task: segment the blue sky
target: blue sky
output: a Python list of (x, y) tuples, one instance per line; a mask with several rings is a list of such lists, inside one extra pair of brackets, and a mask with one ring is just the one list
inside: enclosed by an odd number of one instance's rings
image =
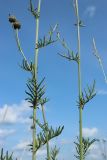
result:
[[(28, 74), (23, 72), (18, 65), (21, 64), (22, 57), (20, 55), (17, 48), (13, 31), (8, 21), (8, 13), (16, 15), (17, 19), (23, 24), (19, 34), (22, 46), (28, 60), (34, 58), (35, 27), (35, 21), (27, 9), (29, 0), (24, 1), (20, 0), (16, 1), (5, 0), (1, 1), (0, 10), (1, 11), (0, 18), (0, 72), (1, 76), (0, 81), (0, 120), (1, 124), (0, 131), (0, 143), (4, 148), (14, 152), (19, 158), (21, 154), (25, 158), (23, 154), (23, 147), (31, 140), (31, 136), (29, 116), (31, 115), (31, 111), (28, 107), (28, 105), (24, 100), (26, 97), (25, 93), (26, 87), (26, 81), (29, 76)], [(78, 97), (77, 78), (77, 67), (75, 62), (69, 62), (59, 57), (57, 53), (63, 53), (65, 50), (58, 41), (55, 45), (51, 45), (43, 49), (40, 49), (39, 56), (39, 78), (46, 77), (46, 93), (50, 100), (46, 106), (46, 116), (49, 123), (55, 127), (59, 125), (64, 125), (65, 129), (60, 137), (51, 142), (51, 145), (57, 144), (60, 148), (59, 160), (63, 159), (68, 160), (72, 157), (75, 151), (73, 147), (73, 141), (75, 140), (78, 133), (78, 109), (76, 105), (77, 95)], [(92, 41), (93, 35), (95, 38), (97, 47), (101, 57), (106, 74), (107, 72), (107, 65), (106, 61), (107, 47), (106, 43), (107, 39), (107, 34), (106, 30), (107, 26), (106, 19), (107, 12), (106, 8), (107, 4), (106, 0), (99, 1), (95, 0), (81, 0), (79, 3), (80, 16), (86, 26), (81, 29), (81, 58), (82, 80), (82, 88), (84, 89), (88, 83), (90, 86), (95, 78), (96, 82), (96, 89), (98, 92), (97, 96), (90, 102), (86, 106), (83, 113), (83, 131), (85, 136), (89, 134), (89, 137), (107, 138), (106, 116), (107, 110), (106, 104), (107, 102), (107, 85), (104, 80), (102, 72), (98, 62), (93, 55)], [(43, 0), (41, 8), (40, 29), (39, 38), (42, 38), (49, 31), (50, 25), (54, 26), (57, 22), (59, 25), (59, 30), (62, 38), (64, 37), (70, 48), (76, 52), (77, 43), (76, 36), (75, 17), (72, 0), (49, 0), (47, 1)], [(97, 143), (94, 147), (94, 153), (91, 153), (91, 158), (98, 159), (95, 155), (98, 150), (98, 146)], [(40, 158), (44, 156), (45, 152), (45, 147), (38, 154)], [(7, 113), (4, 122), (2, 120), (6, 109), (7, 109)], [(40, 111), (37, 115), (41, 118)], [(68, 149), (71, 151), (68, 153)]]

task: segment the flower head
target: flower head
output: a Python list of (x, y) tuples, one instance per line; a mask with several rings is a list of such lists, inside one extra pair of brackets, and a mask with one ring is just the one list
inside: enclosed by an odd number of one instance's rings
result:
[(9, 21), (12, 25), (15, 30), (18, 29), (22, 28), (21, 27), (21, 23), (17, 20), (15, 16), (13, 14), (12, 17), (9, 13)]
[(13, 23), (13, 27), (16, 31), (16, 29), (20, 29), (21, 27), (21, 26), (20, 22), (17, 21)]
[(12, 23), (13, 23), (17, 21), (15, 16), (12, 15), (11, 17), (9, 14), (9, 22)]

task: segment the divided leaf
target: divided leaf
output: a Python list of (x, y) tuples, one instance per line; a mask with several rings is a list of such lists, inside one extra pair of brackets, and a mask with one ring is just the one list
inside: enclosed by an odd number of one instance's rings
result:
[[(79, 22), (79, 27), (85, 27), (87, 25), (84, 25), (83, 21), (80, 20)], [(77, 26), (78, 24), (76, 22), (75, 26)]]
[(39, 40), (37, 44), (36, 45), (36, 49), (45, 47), (46, 46), (53, 43), (57, 41), (58, 40), (52, 40), (52, 39), (51, 35), (48, 40), (44, 35), (44, 38)]
[(35, 9), (32, 3), (32, 0), (30, 0), (30, 6), (28, 10), (32, 13), (32, 14), (37, 20), (40, 16), (40, 11), (39, 13), (37, 8)]
[[(85, 160), (85, 158), (88, 153), (90, 147), (93, 143), (97, 141), (97, 139), (93, 139), (91, 140), (88, 138), (84, 138), (83, 136), (82, 140), (83, 154), (83, 160)], [(76, 148), (77, 155), (73, 155), (78, 159), (80, 159), (80, 149), (79, 138), (77, 137), (78, 142), (74, 142), (75, 146), (76, 145), (75, 149)]]
[(28, 96), (29, 97), (25, 99), (32, 104), (31, 107), (38, 107), (36, 106), (40, 105), (43, 101), (44, 103), (48, 101), (46, 100), (48, 99), (44, 98), (43, 97), (45, 93), (45, 86), (41, 84), (43, 84), (45, 78), (42, 79), (40, 83), (37, 83), (37, 80), (33, 77), (31, 80), (30, 78), (27, 84), (28, 91), (25, 91)]
[(68, 46), (64, 39), (62, 40), (61, 41), (60, 35), (61, 34), (57, 33), (57, 36), (59, 40), (62, 45), (67, 51), (67, 53), (62, 54), (58, 53), (61, 57), (65, 58), (70, 61), (72, 61), (72, 60), (78, 63), (79, 62), (79, 58), (78, 53), (75, 54)]
[(50, 154), (51, 156), (51, 160), (57, 160), (57, 158), (56, 158), (59, 152), (59, 148), (56, 147), (56, 146), (52, 149), (51, 150)]
[(56, 24), (55, 27), (52, 28), (51, 26), (50, 29), (48, 36), (44, 36), (43, 39), (39, 39), (38, 43), (36, 45), (36, 49), (42, 48), (51, 44), (57, 41), (57, 39), (55, 40), (53, 40), (53, 36), (52, 38), (54, 32), (55, 32), (58, 26), (58, 24)]
[(67, 53), (63, 54), (58, 53), (61, 57), (65, 58), (70, 61), (72, 61), (72, 60), (77, 62), (78, 64), (78, 58), (79, 60), (78, 54), (74, 54), (73, 50), (72, 52), (67, 51), (69, 52), (66, 54)]
[[(4, 156), (3, 147), (0, 152), (0, 160), (13, 160), (13, 156), (12, 158), (13, 153), (12, 152), (9, 156), (8, 150)], [(17, 159), (16, 158), (16, 160), (17, 160)]]
[(95, 87), (95, 82), (94, 80), (92, 87), (89, 87), (88, 85), (87, 90), (88, 91), (84, 90), (84, 94), (82, 91), (82, 94), (80, 98), (79, 97), (79, 101), (77, 101), (77, 104), (80, 108), (81, 106), (83, 110), (84, 109), (84, 105), (87, 103), (96, 96)]
[[(47, 143), (47, 138), (45, 132), (40, 132), (37, 136), (35, 144), (35, 152), (37, 152), (37, 150), (41, 148), (41, 147)], [(64, 128), (64, 126), (61, 127), (60, 125), (58, 128), (57, 127), (55, 131), (52, 127), (50, 128), (48, 128), (47, 137), (48, 135), (48, 141), (49, 141), (54, 138), (58, 136), (62, 133), (62, 131)], [(32, 144), (28, 146), (31, 146), (31, 151), (32, 149)]]
[(29, 72), (33, 72), (34, 74), (35, 68), (34, 70), (34, 65), (31, 61), (30, 64), (29, 64), (27, 60), (23, 59), (21, 67), (22, 69)]
[(37, 124), (44, 132), (48, 130), (48, 124), (47, 123), (43, 124), (42, 125), (38, 119), (36, 121)]

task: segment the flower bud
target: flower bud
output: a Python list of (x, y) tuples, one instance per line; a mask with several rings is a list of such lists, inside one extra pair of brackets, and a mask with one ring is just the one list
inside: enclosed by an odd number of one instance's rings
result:
[(21, 27), (21, 26), (20, 22), (17, 21), (13, 23), (13, 27), (16, 31), (16, 29), (20, 29)]
[(16, 17), (14, 16), (10, 16), (9, 14), (9, 22), (12, 23), (16, 22)]

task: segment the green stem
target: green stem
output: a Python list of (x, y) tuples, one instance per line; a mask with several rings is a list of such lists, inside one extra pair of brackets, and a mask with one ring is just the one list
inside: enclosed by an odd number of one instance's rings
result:
[(15, 30), (15, 35), (16, 41), (19, 51), (21, 54), (23, 58), (27, 63), (30, 68), (29, 62), (28, 64), (27, 58), (26, 58), (22, 48), (20, 42), (18, 34), (18, 29)]
[[(79, 24), (80, 20), (79, 17), (78, 4), (78, 0), (74, 1), (77, 3), (75, 4), (76, 6), (75, 5), (76, 9), (77, 23), (77, 33), (78, 47), (78, 54), (79, 58), (78, 67), (78, 81), (79, 95), (79, 99), (80, 99), (82, 94), (81, 83), (81, 67), (80, 52), (80, 28)], [(80, 148), (80, 160), (83, 160), (83, 153), (82, 138), (82, 107), (84, 106), (80, 105), (79, 108), (79, 134)]]
[[(36, 33), (35, 38), (36, 36), (35, 43), (35, 78), (37, 81), (37, 74), (38, 60), (38, 54), (39, 50), (40, 49), (36, 48), (36, 44), (38, 43), (39, 27), (39, 18), (36, 18)], [(33, 111), (33, 127), (34, 125), (33, 133), (32, 137), (33, 135), (33, 147), (32, 160), (36, 160), (36, 154), (35, 150), (36, 140), (36, 112), (37, 106), (34, 106)], [(41, 0), (39, 0), (38, 5), (38, 13), (40, 13)]]
[[(50, 160), (50, 156), (49, 147), (49, 142), (48, 137), (47, 128), (45, 131), (47, 142), (47, 160)], [(42, 105), (41, 104), (42, 112), (42, 113), (44, 124), (48, 124), (47, 123), (44, 110), (44, 106)]]
[[(38, 61), (38, 54), (39, 50), (38, 47), (37, 49), (35, 45), (35, 77), (37, 77)], [(36, 35), (35, 44), (36, 46), (38, 42), (39, 28), (39, 18), (37, 18), (36, 21)], [(38, 7), (38, 13), (40, 14), (41, 0), (39, 0)]]

